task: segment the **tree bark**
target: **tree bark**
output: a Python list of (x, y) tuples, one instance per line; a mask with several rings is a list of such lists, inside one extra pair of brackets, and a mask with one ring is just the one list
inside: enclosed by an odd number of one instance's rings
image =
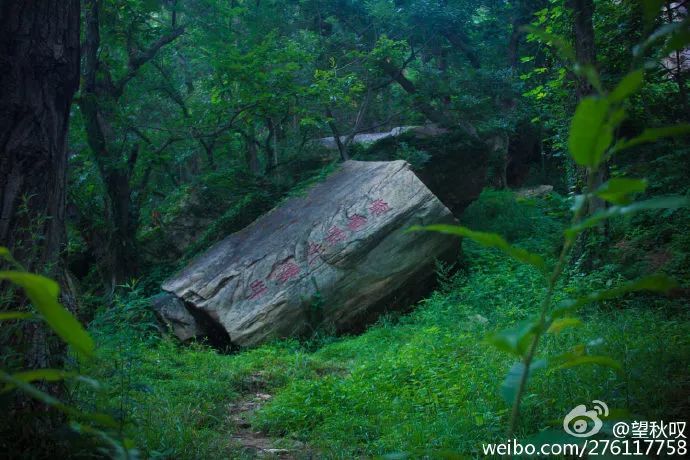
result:
[[(579, 64), (594, 65), (596, 61), (595, 38), (593, 24), (594, 4), (594, 0), (569, 0), (569, 4), (573, 11), (573, 32), (574, 34), (576, 57)], [(593, 88), (586, 78), (578, 78), (577, 92), (578, 100), (593, 93)]]
[(27, 269), (43, 271), (49, 265), (58, 264), (60, 251), (65, 242), (64, 219), (67, 154), (66, 139), (71, 101), (79, 83), (79, 0), (5, 0), (0, 5), (0, 82), (0, 189), (2, 197), (0, 201), (0, 244), (8, 246)]
[[(593, 25), (593, 18), (595, 9), (594, 0), (568, 0), (573, 12), (573, 30), (576, 58), (579, 64), (595, 66), (596, 62), (595, 31)], [(579, 261), (581, 268), (587, 271), (591, 269), (596, 255), (587, 251), (586, 244), (592, 232), (586, 231), (579, 235), (572, 253), (572, 261)], [(587, 179), (588, 173), (586, 169), (577, 165), (571, 160), (570, 164), (573, 172), (571, 187), (576, 193), (591, 192), (594, 190), (587, 190)], [(579, 77), (576, 81), (576, 93), (578, 101), (593, 94), (595, 90), (585, 77)], [(605, 162), (597, 173), (591, 186), (596, 191), (608, 178), (608, 166)], [(597, 197), (593, 197), (589, 203), (587, 212), (591, 214), (606, 207), (605, 201)], [(599, 225), (599, 231), (605, 234), (607, 230), (607, 222), (605, 221)]]
[[(6, 246), (27, 270), (45, 274), (57, 280), (62, 286), (62, 302), (73, 311), (75, 304), (68, 276), (60, 257), (66, 243), (65, 208), (67, 158), (66, 141), (72, 98), (79, 84), (80, 43), (80, 0), (3, 0), (0, 4), (0, 132), (0, 246)], [(22, 334), (12, 339), (22, 357), (21, 367), (32, 369), (59, 366), (63, 356), (63, 347), (59, 343), (53, 344), (44, 325), (39, 322), (26, 322)], [(16, 411), (31, 413), (30, 423), (11, 423), (18, 430), (7, 437), (10, 444), (20, 450), (30, 446), (34, 452), (46, 444), (42, 434), (55, 426), (55, 421), (43, 405), (20, 397), (15, 405), (6, 413), (11, 419)], [(41, 389), (57, 395), (62, 387), (46, 384)], [(7, 450), (7, 444), (3, 442), (3, 453), (12, 456)], [(24, 299), (14, 299), (21, 303)]]

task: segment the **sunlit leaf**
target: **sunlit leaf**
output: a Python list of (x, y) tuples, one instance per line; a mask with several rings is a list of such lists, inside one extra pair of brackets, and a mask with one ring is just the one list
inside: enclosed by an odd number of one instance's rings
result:
[(611, 203), (622, 205), (630, 203), (631, 199), (630, 195), (635, 193), (644, 192), (647, 187), (647, 181), (643, 179), (617, 178), (612, 178), (601, 186), (595, 193), (599, 197)]
[(11, 311), (9, 312), (0, 312), (0, 321), (5, 320), (27, 319), (35, 317), (32, 313), (26, 312)]
[(560, 318), (553, 321), (547, 332), (552, 333), (558, 333), (567, 328), (580, 326), (583, 324), (581, 320), (577, 318), (571, 317), (563, 317), (565, 318)]
[(7, 280), (22, 287), (28, 297), (47, 323), (62, 339), (76, 350), (88, 356), (93, 355), (94, 344), (92, 339), (82, 326), (58, 301), (59, 288), (56, 282), (45, 277), (31, 273), (15, 271), (0, 271), (0, 280)]
[(523, 26), (521, 30), (528, 32), (538, 38), (545, 43), (554, 46), (562, 57), (566, 60), (573, 61), (573, 63), (576, 59), (575, 51), (568, 41), (562, 37), (539, 28), (531, 26)]
[(0, 247), (0, 260), (4, 259), (17, 269), (19, 270), (23, 270), (23, 267), (13, 258), (11, 253), (8, 248), (1, 246)]
[(499, 249), (508, 255), (517, 260), (535, 267), (544, 273), (546, 269), (546, 264), (544, 260), (540, 255), (532, 253), (524, 249), (510, 245), (509, 243), (498, 234), (474, 231), (462, 226), (441, 224), (426, 226), (413, 226), (407, 231), (430, 231), (454, 235), (461, 237), (466, 237), (485, 247), (490, 247)]
[(597, 167), (601, 162), (605, 152), (613, 140), (613, 129), (608, 122), (609, 102), (605, 99), (589, 97), (582, 100), (578, 106), (571, 123), (568, 141), (569, 150), (575, 162), (582, 166)]
[(615, 103), (623, 101), (635, 92), (642, 86), (644, 79), (644, 71), (640, 69), (641, 70), (634, 71), (626, 75), (611, 93), (608, 97), (610, 102)]
[(524, 357), (528, 350), (531, 341), (536, 331), (537, 325), (536, 321), (524, 321), (514, 326), (497, 332), (487, 337), (486, 341), (500, 350), (514, 355), (518, 357)]
[(594, 364), (609, 367), (618, 372), (622, 372), (623, 368), (621, 364), (613, 358), (606, 356), (599, 356), (586, 355), (582, 356), (579, 356), (559, 364), (553, 367), (552, 370), (575, 367), (576, 366)]

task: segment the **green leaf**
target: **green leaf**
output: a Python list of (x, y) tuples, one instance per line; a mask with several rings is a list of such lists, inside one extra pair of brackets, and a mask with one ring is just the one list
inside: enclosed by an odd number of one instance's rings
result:
[(596, 291), (585, 296), (575, 299), (566, 299), (559, 303), (552, 316), (556, 318), (562, 317), (567, 314), (584, 305), (589, 303), (617, 298), (632, 292), (645, 291), (667, 293), (678, 286), (674, 280), (662, 274), (654, 274), (608, 290)]
[(571, 61), (576, 61), (576, 57), (574, 49), (567, 40), (560, 36), (546, 31), (542, 29), (532, 26), (524, 26), (520, 29), (527, 32), (538, 38), (545, 43), (554, 46), (557, 50), (562, 58)]
[(636, 57), (642, 56), (650, 46), (659, 40), (667, 36), (672, 35), (688, 27), (688, 18), (687, 20), (664, 24), (657, 29), (641, 44), (633, 47), (633, 55)]
[(659, 197), (637, 202), (626, 206), (613, 206), (605, 210), (599, 211), (578, 224), (569, 228), (565, 231), (566, 237), (572, 238), (584, 230), (595, 226), (603, 220), (613, 217), (626, 215), (645, 210), (666, 209), (675, 209), (690, 206), (690, 199), (682, 196), (669, 196), (667, 197)]
[(54, 281), (45, 277), (27, 272), (11, 271), (0, 271), (0, 280), (7, 280), (22, 287), (28, 297), (50, 327), (67, 343), (72, 346), (79, 352), (89, 356), (93, 355), (94, 344), (92, 339), (82, 326), (58, 301), (59, 287)]
[(608, 98), (611, 103), (619, 103), (626, 99), (635, 92), (642, 86), (644, 79), (644, 71), (641, 69), (627, 74), (620, 82), (617, 86), (611, 93)]
[(81, 419), (92, 420), (104, 426), (112, 428), (117, 428), (118, 424), (108, 415), (97, 413), (84, 413), (75, 408), (64, 403), (53, 396), (40, 390), (31, 384), (0, 370), (0, 381), (17, 388), (29, 396), (70, 416)]
[(641, 2), (643, 10), (643, 15), (645, 23), (648, 26), (653, 24), (654, 20), (658, 17), (661, 7), (665, 0), (645, 0)]
[(565, 318), (560, 318), (553, 321), (547, 332), (552, 333), (558, 333), (567, 328), (572, 327), (577, 327), (583, 324), (581, 320), (577, 318), (571, 317), (563, 317)]
[(538, 322), (534, 321), (523, 321), (514, 326), (495, 333), (487, 337), (486, 341), (500, 350), (514, 355), (518, 357), (524, 357), (528, 350), (530, 342), (536, 331)]
[(685, 28), (681, 28), (675, 31), (669, 38), (663, 50), (662, 55), (668, 55), (676, 51), (680, 51), (685, 49), (690, 43), (690, 21), (687, 20), (683, 21), (687, 24)]
[(637, 137), (630, 139), (624, 139), (618, 142), (614, 147), (614, 152), (618, 152), (623, 150), (643, 144), (653, 142), (661, 138), (674, 137), (690, 134), (690, 124), (685, 123), (676, 125), (659, 128), (650, 128), (646, 129)]
[(601, 356), (586, 355), (573, 358), (553, 367), (551, 371), (559, 369), (569, 368), (581, 365), (594, 364), (609, 367), (618, 372), (623, 372), (623, 367), (619, 362), (608, 356)]
[[(523, 362), (515, 362), (511, 367), (500, 387), (500, 393), (507, 404), (511, 405), (514, 403), (516, 395), (526, 367)], [(529, 373), (527, 378), (537, 370), (544, 368), (547, 364), (545, 360), (539, 360), (532, 362), (529, 368)]]
[(546, 273), (546, 264), (543, 258), (539, 255), (530, 252), (524, 249), (512, 246), (498, 234), (473, 231), (465, 227), (461, 226), (441, 224), (426, 226), (413, 226), (407, 231), (430, 231), (453, 235), (461, 237), (467, 237), (481, 245), (487, 247), (491, 247), (499, 249), (511, 257), (517, 260), (535, 267), (541, 271)]
[[(72, 372), (68, 372), (60, 369), (34, 369), (36, 370), (31, 370), (19, 372), (12, 375), (13, 378), (28, 383), (38, 380), (49, 381), (51, 382), (64, 380), (66, 378), (75, 376), (76, 374)], [(4, 393), (15, 387), (11, 384), (7, 384), (0, 393)]]
[(642, 179), (616, 178), (612, 178), (601, 186), (595, 193), (599, 197), (611, 203), (622, 205), (630, 203), (631, 199), (630, 195), (634, 193), (644, 192), (647, 187), (647, 181)]
[(12, 257), (11, 253), (8, 248), (1, 246), (0, 247), (0, 260), (3, 259), (10, 263), (11, 265), (15, 267), (19, 270), (23, 270), (23, 267)]
[(35, 317), (32, 313), (27, 312), (9, 311), (11, 312), (0, 312), (0, 321), (4, 320), (27, 319)]
[(582, 100), (578, 106), (571, 123), (568, 144), (570, 152), (575, 162), (582, 166), (597, 167), (600, 163), (606, 150), (613, 140), (613, 129), (608, 122), (609, 102), (603, 98), (589, 97)]

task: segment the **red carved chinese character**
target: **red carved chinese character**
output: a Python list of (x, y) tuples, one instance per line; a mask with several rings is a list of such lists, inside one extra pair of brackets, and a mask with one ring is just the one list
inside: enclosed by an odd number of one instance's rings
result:
[(263, 281), (257, 280), (250, 284), (251, 294), (248, 298), (249, 300), (253, 300), (260, 297), (262, 295), (268, 290)]
[(389, 211), (390, 209), (389, 204), (380, 199), (376, 199), (378, 200), (373, 201), (368, 210), (375, 216), (379, 216)]
[(348, 222), (347, 227), (352, 231), (356, 231), (365, 226), (367, 222), (367, 218), (358, 214), (355, 214), (348, 219)]
[(289, 262), (284, 264), (279, 267), (278, 272), (276, 276), (276, 280), (282, 283), (286, 282), (291, 279), (297, 276), (300, 272), (300, 268), (294, 262)]
[(347, 237), (343, 230), (336, 226), (332, 226), (328, 231), (328, 233), (325, 239), (330, 245), (332, 245), (347, 239)]
[(309, 244), (307, 253), (308, 257), (308, 264), (312, 265), (311, 264), (312, 262), (318, 258), (319, 254), (321, 254), (324, 250), (323, 245), (318, 243), (310, 242)]

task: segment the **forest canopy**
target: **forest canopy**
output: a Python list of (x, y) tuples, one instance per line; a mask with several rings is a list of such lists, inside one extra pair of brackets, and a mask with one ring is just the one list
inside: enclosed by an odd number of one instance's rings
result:
[[(4, 0), (0, 6), (0, 371), (0, 404), (7, 416), (0, 424), (0, 448), (11, 458), (90, 455), (119, 458), (370, 458), (439, 458), (488, 455), (482, 446), (512, 439), (539, 444), (583, 441), (563, 427), (563, 418), (575, 407), (605, 401), (607, 414), (597, 439), (627, 441), (611, 432), (615, 422), (682, 421), (688, 409), (690, 257), (688, 173), (690, 169), (690, 23), (687, 0)], [(666, 437), (662, 455), (682, 454), (685, 439)]]

